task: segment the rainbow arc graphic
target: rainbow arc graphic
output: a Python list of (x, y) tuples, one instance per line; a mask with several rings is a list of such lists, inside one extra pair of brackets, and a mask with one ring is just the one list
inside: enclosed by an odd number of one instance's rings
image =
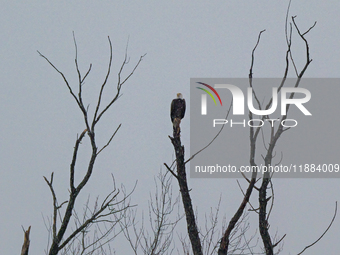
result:
[[(201, 100), (201, 113), (202, 115), (206, 115), (207, 113), (207, 99), (206, 94), (202, 94)], [(220, 97), (216, 90), (211, 86), (205, 83), (199, 82), (197, 82), (197, 83), (207, 87), (208, 88), (216, 95), (219, 101), (221, 106), (222, 106), (222, 102)], [(195, 88), (202, 90), (208, 94), (213, 100), (215, 104), (216, 106), (217, 104), (217, 103), (213, 94), (208, 90), (204, 88), (198, 87)]]

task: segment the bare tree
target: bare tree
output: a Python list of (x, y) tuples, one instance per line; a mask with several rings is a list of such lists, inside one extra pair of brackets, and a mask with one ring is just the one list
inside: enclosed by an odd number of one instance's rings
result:
[[(102, 100), (104, 90), (108, 84), (108, 79), (111, 73), (112, 59), (112, 46), (110, 38), (108, 36), (109, 48), (109, 60), (106, 74), (100, 87), (93, 115), (89, 113), (89, 108), (83, 100), (83, 84), (91, 71), (92, 63), (85, 74), (81, 74), (78, 64), (78, 56), (77, 43), (73, 35), (75, 48), (75, 65), (78, 78), (77, 90), (70, 84), (64, 74), (45, 56), (38, 51), (39, 55), (47, 61), (61, 76), (72, 97), (73, 97), (82, 114), (85, 128), (76, 139), (69, 171), (69, 199), (61, 203), (58, 202), (57, 195), (53, 185), (54, 172), (50, 178), (44, 178), (52, 194), (53, 214), (51, 221), (51, 242), (48, 253), (50, 255), (55, 255), (62, 251), (63, 255), (72, 250), (73, 254), (91, 254), (103, 248), (103, 245), (108, 243), (115, 235), (112, 228), (122, 219), (116, 215), (123, 216), (121, 212), (126, 210), (130, 205), (125, 203), (130, 194), (125, 194), (122, 196), (113, 179), (113, 187), (111, 192), (101, 201), (97, 198), (94, 206), (90, 209), (88, 200), (81, 217), (75, 209), (75, 203), (79, 195), (90, 179), (93, 173), (95, 163), (99, 153), (105, 149), (111, 142), (121, 125), (119, 125), (108, 140), (106, 144), (99, 148), (96, 139), (96, 126), (120, 96), (122, 87), (133, 74), (141, 62), (145, 55), (141, 56), (135, 65), (127, 76), (123, 77), (122, 72), (129, 61), (126, 50), (123, 62), (119, 70), (117, 79), (116, 92), (107, 104), (103, 105)], [(91, 154), (87, 168), (79, 183), (75, 181), (76, 164), (81, 143), (86, 136), (89, 140), (91, 145)], [(91, 230), (94, 231), (93, 239), (87, 238)], [(77, 250), (74, 246), (77, 239), (79, 243)], [(75, 224), (71, 227), (70, 223), (73, 218)], [(117, 210), (118, 206), (124, 203), (125, 207), (121, 207)], [(62, 210), (64, 205), (66, 208)], [(95, 229), (90, 227), (95, 226)]]
[[(257, 173), (253, 172), (250, 180), (243, 175), (248, 183), (248, 187), (241, 204), (234, 216), (230, 221), (227, 229), (221, 240), (219, 255), (228, 254), (228, 248), (230, 233), (234, 226), (239, 220), (244, 211), (246, 205), (249, 201), (250, 196), (254, 187), (259, 193), (259, 208), (252, 210), (258, 213), (259, 229), (264, 249), (264, 253), (267, 255), (274, 255), (274, 248), (278, 246), (285, 236), (278, 238), (274, 243), (268, 230), (270, 213), (273, 207), (274, 195), (273, 189), (272, 176), (269, 171), (264, 173), (262, 179), (262, 183), (260, 187), (255, 187)], [(286, 56), (285, 59), (286, 65), (281, 83), (277, 91), (278, 94), (286, 82), (289, 69), (291, 64), (293, 65), (295, 73), (297, 77), (296, 82), (294, 87), (297, 88), (304, 74), (312, 60), (310, 57), (309, 45), (305, 36), (313, 29), (316, 24), (316, 22), (303, 33), (300, 30), (295, 20), (296, 16), (292, 16), (288, 31), (288, 18), (290, 3), (289, 1), (286, 17), (286, 27), (285, 31), (287, 46)], [(266, 153), (263, 157), (264, 162), (263, 165), (268, 167), (273, 165), (274, 151), (276, 145), (283, 132), (284, 132), (290, 129), (280, 125), (275, 129), (273, 124), (270, 131), (268, 146), (265, 146)], [(294, 27), (300, 38), (305, 44), (305, 49), (306, 59), (305, 63), (299, 72), (294, 61), (291, 50), (292, 42), (292, 30)], [(260, 133), (264, 136), (262, 127), (253, 128), (251, 125), (250, 130), (250, 166), (257, 166), (255, 160), (257, 139)], [(250, 86), (253, 90), (253, 97), (257, 104), (258, 109), (262, 109), (263, 106), (257, 96), (253, 84), (253, 68), (255, 59), (254, 54), (260, 41), (261, 35), (265, 30), (264, 30), (259, 33), (257, 42), (252, 52), (251, 65), (249, 73), (249, 82)], [(281, 116), (280, 123), (288, 118), (289, 104), (286, 107), (286, 115)], [(265, 105), (264, 109), (266, 110), (270, 108), (272, 104), (272, 99)], [(261, 120), (271, 119), (269, 115), (264, 115)], [(253, 119), (253, 113), (249, 110), (249, 119)], [(267, 206), (269, 201), (272, 201), (271, 205), (268, 212)], [(267, 192), (268, 188), (272, 191), (270, 196), (267, 196)], [(290, 99), (294, 98), (294, 93), (291, 93), (289, 97)], [(334, 217), (330, 224), (331, 225), (334, 219)], [(334, 216), (335, 218), (336, 210)]]
[[(260, 179), (257, 179), (257, 172), (253, 171), (250, 179), (243, 175), (249, 185), (244, 193), (243, 191), (243, 198), (239, 207), (230, 221), (221, 238), (218, 251), (218, 255), (226, 255), (239, 249), (244, 254), (246, 249), (251, 254), (256, 254), (252, 251), (253, 246), (249, 245), (254, 236), (249, 239), (245, 239), (242, 244), (237, 242), (230, 246), (232, 236), (240, 229), (240, 223), (244, 223), (245, 218), (241, 216), (245, 214), (245, 210), (254, 188), (258, 191), (258, 197), (259, 205), (256, 209), (251, 205), (253, 211), (258, 214), (259, 230), (264, 249), (260, 254), (272, 255), (277, 254), (281, 251), (282, 247), (278, 248), (276, 254), (273, 249), (279, 246), (285, 236), (272, 238), (269, 232), (269, 217), (274, 204), (274, 194), (272, 176), (268, 170)], [(286, 83), (290, 65), (292, 65), (297, 78), (294, 87), (298, 87), (302, 78), (311, 62), (309, 46), (306, 36), (315, 26), (316, 22), (304, 32), (301, 32), (296, 22), (296, 16), (291, 16), (291, 22), (288, 23), (288, 18), (290, 3), (289, 1), (286, 17), (286, 27), (285, 31), (287, 47), (285, 59), (286, 65), (283, 77), (277, 91), (278, 94)], [(188, 189), (185, 171), (185, 164), (211, 144), (221, 132), (222, 128), (216, 136), (208, 145), (193, 155), (184, 164), (184, 146), (181, 145), (180, 137), (174, 133), (174, 138), (170, 137), (172, 143), (176, 154), (176, 160), (177, 174), (169, 167), (165, 164), (169, 170), (178, 181), (182, 198), (184, 208), (187, 218), (188, 233), (193, 254), (202, 254), (202, 240), (199, 235), (200, 232), (195, 220), (195, 216), (192, 207), (192, 203)], [(273, 165), (272, 161), (275, 155), (274, 150), (277, 143), (282, 134), (289, 129), (280, 124), (277, 128), (273, 124), (268, 137), (268, 146), (265, 145), (266, 152), (264, 156), (262, 165), (269, 167)], [(300, 38), (304, 43), (306, 59), (304, 64), (299, 72), (291, 52), (293, 27)], [(251, 64), (249, 72), (249, 84), (253, 91), (253, 98), (257, 104), (258, 109), (263, 109), (268, 110), (272, 104), (272, 99), (263, 107), (258, 98), (253, 82), (253, 69), (255, 57), (255, 51), (259, 44), (261, 36), (265, 29), (259, 33), (256, 44), (252, 51), (251, 58)], [(256, 145), (260, 133), (265, 141), (262, 127), (256, 127), (250, 126), (250, 157), (249, 162), (251, 167), (257, 167), (255, 160), (256, 152)], [(306, 249), (313, 245), (322, 238), (332, 224), (337, 212), (337, 206), (333, 217), (329, 226), (317, 241), (306, 247), (300, 254)], [(289, 112), (289, 104), (286, 107), (286, 114), (280, 118), (280, 123), (286, 120)], [(185, 253), (189, 250), (184, 238), (181, 239)], [(211, 231), (215, 231), (216, 221), (212, 217), (211, 226)], [(265, 115), (260, 119), (263, 121), (270, 119), (269, 115)], [(253, 119), (253, 113), (249, 110), (249, 120)], [(256, 183), (261, 179), (262, 184), (257, 188)], [(294, 93), (290, 93), (289, 99), (294, 98)], [(271, 190), (271, 195), (266, 194), (268, 189)], [(245, 236), (245, 232), (243, 231), (240, 236)], [(268, 204), (271, 200), (271, 203), (268, 210)], [(207, 236), (204, 236), (203, 241)], [(211, 246), (213, 241), (211, 240)]]
[[(268, 220), (270, 215), (267, 211), (267, 205), (271, 197), (267, 197), (267, 192), (268, 186), (271, 182), (271, 176), (270, 172), (265, 172), (262, 179), (262, 183), (258, 190), (259, 190), (259, 228), (266, 254), (270, 255), (274, 254), (274, 248), (278, 243), (273, 244), (273, 243), (268, 230), (269, 226)], [(302, 34), (299, 29), (295, 21), (295, 17), (293, 15), (292, 20), (294, 26), (300, 37), (305, 43), (306, 57), (306, 61), (301, 71), (298, 72), (293, 59), (291, 51), (292, 39), (292, 23), (290, 23), (290, 27), (289, 34), (286, 28), (287, 49), (286, 54), (286, 65), (283, 77), (280, 85), (278, 88), (278, 94), (286, 82), (289, 69), (290, 60), (294, 65), (297, 76), (297, 79), (294, 87), (296, 88), (300, 85), (300, 81), (312, 60), (310, 59), (309, 50), (309, 46), (305, 36), (316, 24), (316, 21), (307, 31)], [(266, 154), (264, 158), (264, 165), (268, 167), (272, 165), (272, 160), (274, 156), (274, 149), (283, 132), (290, 130), (279, 124), (276, 130), (274, 125), (272, 125), (269, 140), (268, 146), (266, 149)], [(250, 135), (251, 143), (256, 143), (261, 128), (257, 128), (255, 131), (250, 132), (254, 135)], [(249, 75), (250, 85), (253, 88), (252, 79), (252, 72), (254, 60), (254, 52), (257, 46), (257, 44), (253, 51), (252, 58), (252, 62)], [(280, 122), (286, 120), (288, 115), (290, 105), (287, 105), (286, 110), (286, 115), (281, 116)], [(261, 109), (261, 105), (256, 95), (255, 90), (254, 91), (253, 95), (260, 109)], [(266, 111), (272, 105), (272, 98), (265, 107)], [(270, 116), (264, 115), (261, 120), (270, 119)], [(291, 99), (295, 96), (292, 92), (289, 97)], [(249, 111), (249, 118), (252, 119), (252, 113)], [(286, 15), (288, 16), (289, 7)], [(287, 20), (286, 25), (287, 27)]]
[(142, 218), (140, 222), (138, 220), (137, 208), (131, 207), (127, 210), (123, 219), (119, 222), (122, 230), (132, 249), (135, 255), (140, 253), (149, 255), (166, 254), (172, 254), (174, 247), (173, 238), (175, 227), (182, 217), (178, 213), (174, 220), (172, 215), (177, 209), (179, 198), (173, 194), (171, 182), (173, 180), (168, 172), (164, 173), (161, 169), (158, 175), (154, 180), (155, 186), (155, 193), (150, 193), (150, 197), (148, 203), (149, 207), (147, 221), (144, 220), (144, 215), (142, 212)]

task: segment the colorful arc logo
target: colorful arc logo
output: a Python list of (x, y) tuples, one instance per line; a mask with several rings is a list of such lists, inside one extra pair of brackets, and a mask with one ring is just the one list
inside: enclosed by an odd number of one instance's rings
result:
[[(201, 97), (201, 113), (202, 115), (206, 115), (207, 113), (207, 96), (206, 94), (202, 94)], [(205, 83), (199, 82), (197, 82), (197, 83), (207, 87), (208, 88), (217, 96), (222, 107), (222, 102), (220, 97), (216, 90), (211, 86)], [(217, 105), (216, 101), (212, 93), (208, 90), (200, 87), (195, 87), (197, 88), (204, 91), (208, 94), (210, 95), (210, 96), (213, 100), (215, 104), (216, 105)]]
[[(200, 82), (196, 82), (207, 87), (212, 91), (214, 92), (214, 93), (218, 98), (221, 105), (222, 107), (222, 102), (220, 97), (216, 90), (211, 86), (207, 84)], [(217, 105), (216, 101), (214, 97), (211, 92), (206, 89), (199, 87), (197, 87), (197, 88), (202, 90), (206, 92), (206, 93), (210, 95), (210, 96), (213, 100), (215, 104), (216, 105)]]
[[(218, 98), (221, 105), (222, 107), (222, 102), (220, 97), (216, 90), (211, 86), (207, 84), (200, 82), (196, 82), (198, 83), (205, 86), (210, 89), (210, 90), (214, 92), (214, 93)], [(211, 92), (206, 89), (199, 87), (197, 87), (197, 88), (202, 90), (206, 92), (206, 93), (210, 95), (210, 96), (213, 100), (215, 104), (216, 105), (217, 105), (216, 101), (214, 97)]]

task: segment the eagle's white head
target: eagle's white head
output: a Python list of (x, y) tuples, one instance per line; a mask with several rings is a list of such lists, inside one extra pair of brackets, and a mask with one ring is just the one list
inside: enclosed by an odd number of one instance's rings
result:
[(181, 93), (177, 93), (177, 98), (183, 99), (183, 97)]

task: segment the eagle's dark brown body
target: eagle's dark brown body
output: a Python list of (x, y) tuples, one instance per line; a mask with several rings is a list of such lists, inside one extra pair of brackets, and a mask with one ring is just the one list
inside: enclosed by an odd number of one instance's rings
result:
[(180, 127), (179, 127), (181, 120), (185, 116), (186, 104), (185, 100), (183, 99), (181, 93), (177, 93), (177, 98), (172, 101), (171, 105), (171, 109), (170, 114), (171, 120), (173, 124), (174, 136), (179, 136), (180, 131)]

